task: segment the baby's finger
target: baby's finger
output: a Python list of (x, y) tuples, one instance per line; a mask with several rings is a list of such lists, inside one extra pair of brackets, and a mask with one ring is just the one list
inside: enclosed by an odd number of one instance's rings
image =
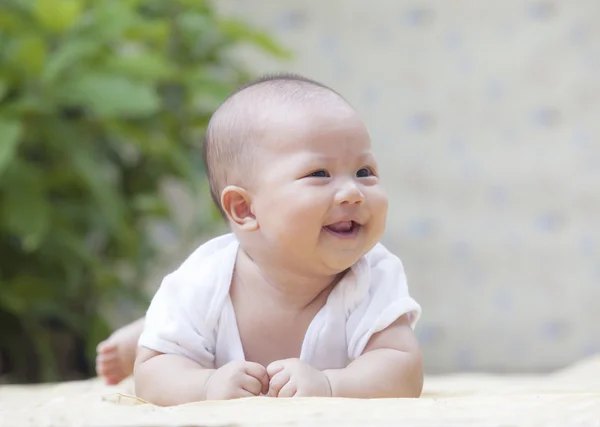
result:
[(268, 393), (269, 383), (269, 376), (265, 367), (257, 363), (251, 362), (247, 362), (245, 365), (245, 373), (257, 379), (261, 384), (261, 393)]
[(259, 396), (263, 390), (263, 386), (260, 380), (250, 375), (246, 375), (242, 378), (241, 385), (242, 389), (250, 393), (254, 396)]
[(290, 378), (290, 373), (287, 371), (282, 371), (271, 377), (269, 384), (268, 395), (272, 397), (279, 397), (280, 390), (289, 382)]
[(117, 345), (112, 342), (108, 340), (105, 340), (98, 344), (96, 348), (97, 353), (108, 353), (114, 351), (116, 351), (117, 347)]
[(278, 361), (273, 362), (266, 367), (266, 371), (267, 371), (269, 377), (271, 378), (273, 377), (280, 372), (285, 368), (284, 360), (280, 360)]
[(266, 372), (266, 371), (265, 367), (257, 363), (251, 362), (245, 362), (244, 367), (244, 369), (245, 373), (256, 378), (259, 378), (263, 376)]
[(297, 392), (297, 386), (295, 382), (293, 381), (288, 381), (280, 390), (277, 397), (284, 398), (290, 398), (296, 396)]

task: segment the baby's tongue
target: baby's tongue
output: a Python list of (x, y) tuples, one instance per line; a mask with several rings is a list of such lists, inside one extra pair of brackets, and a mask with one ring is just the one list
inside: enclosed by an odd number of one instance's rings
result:
[(351, 230), (352, 228), (352, 221), (344, 221), (332, 224), (327, 227), (328, 228), (332, 231), (337, 232), (347, 232)]

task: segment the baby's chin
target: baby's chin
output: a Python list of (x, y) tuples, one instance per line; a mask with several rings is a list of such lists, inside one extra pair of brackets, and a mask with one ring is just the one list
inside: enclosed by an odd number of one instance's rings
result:
[(325, 263), (329, 269), (333, 271), (334, 274), (339, 274), (349, 269), (357, 263), (367, 252), (367, 251), (357, 254), (340, 253), (327, 256), (327, 259), (324, 259)]

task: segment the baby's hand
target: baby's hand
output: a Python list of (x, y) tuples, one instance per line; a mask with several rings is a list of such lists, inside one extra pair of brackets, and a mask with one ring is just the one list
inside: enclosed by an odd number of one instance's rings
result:
[(329, 381), (325, 374), (306, 363), (298, 359), (287, 359), (271, 363), (267, 368), (267, 370), (270, 380), (269, 385), (268, 396), (275, 397), (305, 397), (309, 396), (314, 397), (318, 396), (327, 397), (331, 397), (331, 389)]
[(257, 363), (241, 361), (234, 361), (226, 364), (219, 368), (210, 376), (205, 385), (205, 400), (220, 400), (256, 396), (260, 395), (261, 393), (266, 394), (269, 388), (269, 378), (265, 367)]

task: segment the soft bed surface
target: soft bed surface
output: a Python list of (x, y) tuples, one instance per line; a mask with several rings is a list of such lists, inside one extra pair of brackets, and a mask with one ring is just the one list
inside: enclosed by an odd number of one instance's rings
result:
[(132, 384), (130, 379), (117, 387), (107, 387), (98, 379), (86, 381), (32, 386), (0, 386), (0, 426), (241, 426), (443, 426), (600, 426), (600, 357), (594, 357), (549, 375), (526, 375), (505, 376), (466, 374), (427, 377), (423, 396), (419, 399), (393, 399), (365, 400), (312, 398), (286, 399), (254, 398), (223, 402), (204, 402), (169, 408), (162, 408), (140, 402), (132, 396)]

